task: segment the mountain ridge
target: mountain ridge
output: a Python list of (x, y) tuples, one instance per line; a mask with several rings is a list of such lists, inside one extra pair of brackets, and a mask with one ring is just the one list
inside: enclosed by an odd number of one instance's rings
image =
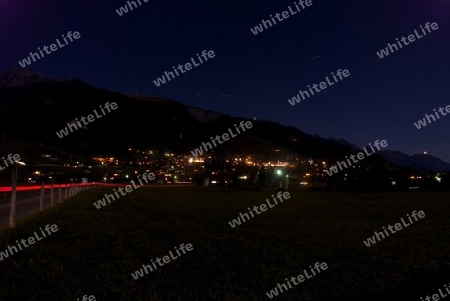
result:
[[(85, 155), (117, 149), (119, 145), (138, 147), (163, 147), (187, 153), (204, 141), (209, 141), (209, 137), (224, 132), (233, 124), (242, 120), (251, 121), (259, 126), (230, 141), (224, 146), (217, 148), (217, 152), (226, 151), (256, 153), (266, 156), (275, 156), (277, 148), (284, 155), (298, 154), (304, 157), (327, 158), (331, 161), (344, 160), (345, 156), (360, 148), (344, 139), (327, 139), (306, 133), (295, 127), (264, 120), (257, 121), (193, 107), (172, 99), (150, 96), (127, 95), (98, 88), (75, 79), (57, 80), (28, 71), (18, 70), (0, 74), (0, 99), (0, 111), (13, 112), (0, 121), (0, 128), (5, 130), (2, 134), (10, 137), (40, 142), (63, 149), (75, 149)], [(108, 102), (118, 102), (119, 109), (108, 118), (103, 118), (89, 125), (89, 131), (77, 131), (62, 139), (58, 139), (54, 134), (76, 118), (90, 114), (93, 109)], [(414, 169), (427, 170), (426, 162), (414, 162), (415, 158), (405, 159), (408, 164), (401, 165)], [(386, 157), (374, 156), (363, 161), (380, 164), (385, 160), (397, 165), (391, 155)], [(430, 161), (430, 170), (435, 170), (439, 164)], [(32, 127), (26, 125), (22, 120), (37, 125)]]

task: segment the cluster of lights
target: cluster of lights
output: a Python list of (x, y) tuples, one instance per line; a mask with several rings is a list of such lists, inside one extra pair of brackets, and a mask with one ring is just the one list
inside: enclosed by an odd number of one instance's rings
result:
[(437, 174), (435, 177), (436, 181), (439, 183), (441, 183), (442, 179), (440, 176), (440, 174)]
[(289, 166), (289, 163), (287, 162), (280, 162), (282, 161), (272, 162), (271, 161), (263, 163), (263, 166), (267, 167), (271, 166), (269, 167), (285, 167)]
[(188, 162), (191, 163), (202, 163), (204, 162), (204, 158), (197, 157), (195, 158), (189, 158)]

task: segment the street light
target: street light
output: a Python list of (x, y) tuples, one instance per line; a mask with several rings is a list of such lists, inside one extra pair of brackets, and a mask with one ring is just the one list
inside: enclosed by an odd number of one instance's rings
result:
[(282, 188), (282, 171), (281, 169), (277, 169), (276, 171), (277, 177), (278, 175), (280, 179), (279, 186), (280, 191)]

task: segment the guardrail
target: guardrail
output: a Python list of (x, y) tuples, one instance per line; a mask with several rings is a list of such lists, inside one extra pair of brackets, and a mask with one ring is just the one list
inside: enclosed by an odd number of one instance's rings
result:
[[(15, 226), (16, 218), (17, 192), (24, 191), (40, 191), (39, 204), (39, 210), (41, 213), (44, 209), (44, 196), (45, 190), (50, 190), (50, 200), (51, 206), (54, 206), (56, 194), (55, 189), (59, 190), (59, 203), (75, 195), (79, 192), (88, 189), (98, 187), (117, 187), (131, 185), (128, 183), (75, 183), (74, 182), (61, 184), (54, 184), (54, 179), (51, 179), (52, 183), (50, 184), (45, 184), (44, 181), (41, 185), (25, 186), (16, 186), (16, 179), (13, 178), (13, 185), (5, 187), (0, 187), (0, 192), (11, 193), (11, 203), (9, 219), (9, 227), (14, 228)], [(191, 182), (177, 182), (179, 183), (161, 184), (150, 184), (142, 185), (145, 187), (162, 187), (185, 186), (194, 186), (195, 184)], [(63, 194), (63, 189), (64, 191), (64, 197)]]
[[(21, 186), (17, 186), (17, 179), (13, 178), (13, 182), (11, 186), (6, 186), (0, 187), (0, 193), (11, 193), (11, 204), (9, 218), (9, 227), (14, 229), (16, 222), (17, 192), (26, 191), (40, 191), (40, 196), (36, 195), (36, 202), (39, 197), (39, 212), (44, 211), (44, 200), (45, 190), (50, 190), (50, 200), (51, 206), (55, 206), (55, 199), (58, 198), (60, 203), (65, 200), (76, 195), (78, 192), (96, 187), (117, 187), (131, 185), (128, 183), (74, 183), (75, 182), (60, 184), (54, 184), (54, 179), (51, 179), (52, 183), (46, 185), (43, 181), (41, 185), (34, 185), (30, 186), (26, 185)], [(186, 186), (195, 186), (195, 183), (189, 182), (178, 182), (176, 183), (146, 184), (142, 187), (163, 187)]]
[[(34, 191), (41, 190), (43, 186), (39, 185), (36, 185), (32, 186), (18, 186), (16, 187), (16, 191)], [(2, 186), (4, 187), (0, 187), (0, 192), (12, 192), (12, 187), (8, 186)], [(53, 188), (59, 188), (59, 187), (63, 188), (70, 187), (70, 183), (68, 184), (54, 184)], [(87, 186), (98, 185), (100, 184), (90, 183), (78, 183), (73, 185), (82, 186)], [(44, 189), (51, 189), (53, 185), (49, 184), (48, 185), (44, 185)]]
[[(50, 198), (51, 206), (54, 206), (55, 202), (55, 188), (59, 190), (59, 203), (62, 203), (62, 201), (74, 196), (79, 192), (93, 187), (98, 186), (91, 183), (74, 183), (74, 182), (62, 184), (54, 184), (54, 179), (51, 179), (51, 184), (47, 185), (43, 182), (40, 186), (17, 186), (17, 178), (13, 172), (13, 181), (11, 187), (0, 187), (0, 192), (11, 192), (11, 200), (9, 220), (9, 228), (15, 228), (16, 218), (17, 194), (18, 191), (40, 191), (39, 204), (39, 210), (41, 213), (44, 209), (44, 193), (46, 189), (50, 189)], [(64, 189), (64, 198), (63, 195), (63, 187)]]
[[(74, 185), (81, 186), (91, 186), (98, 187), (102, 186), (107, 187), (124, 187), (131, 184), (121, 183), (98, 183), (95, 182), (91, 183), (78, 183)], [(181, 186), (196, 186), (196, 184), (192, 182), (176, 182), (178, 183), (162, 184), (146, 184), (141, 187), (158, 187)], [(37, 191), (41, 189), (41, 185), (35, 185), (31, 186), (17, 186), (15, 191)], [(0, 186), (0, 192), (11, 192), (13, 187), (7, 186)], [(71, 184), (54, 184), (54, 188), (58, 188), (61, 186), (62, 188), (69, 187)], [(48, 185), (44, 185), (44, 189), (51, 189), (51, 185), (49, 183)]]

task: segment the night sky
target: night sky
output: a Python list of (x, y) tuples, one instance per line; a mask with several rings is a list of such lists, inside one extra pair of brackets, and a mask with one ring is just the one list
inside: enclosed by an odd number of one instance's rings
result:
[[(0, 0), (0, 72), (20, 68), (18, 62), (45, 45), (49, 45), (68, 31), (80, 31), (81, 38), (32, 64), (28, 69), (55, 78), (76, 78), (98, 87), (128, 94), (152, 95), (171, 98), (186, 104), (242, 117), (264, 119), (295, 126), (308, 133), (327, 138), (343, 138), (362, 147), (377, 139), (389, 141), (389, 148), (411, 154), (420, 153), (426, 149), (432, 154), (450, 162), (450, 116), (444, 117), (419, 130), (412, 124), (440, 107), (450, 105), (450, 89), (448, 70), (450, 63), (450, 2), (446, 0), (350, 0), (346, 1), (312, 0), (313, 5), (255, 36), (249, 30), (271, 15), (286, 10), (294, 1), (228, 1), (150, 1), (122, 16), (116, 14), (116, 9), (127, 4), (122, 0), (64, 0)], [(216, 57), (158, 88), (152, 81), (171, 70), (173, 65), (184, 64), (203, 50), (214, 50)], [(351, 76), (294, 106), (290, 105), (287, 100), (314, 83), (319, 83), (337, 69), (349, 69)], [(397, 39), (411, 34), (427, 22), (437, 22), (440, 28), (381, 60), (376, 53)]]

